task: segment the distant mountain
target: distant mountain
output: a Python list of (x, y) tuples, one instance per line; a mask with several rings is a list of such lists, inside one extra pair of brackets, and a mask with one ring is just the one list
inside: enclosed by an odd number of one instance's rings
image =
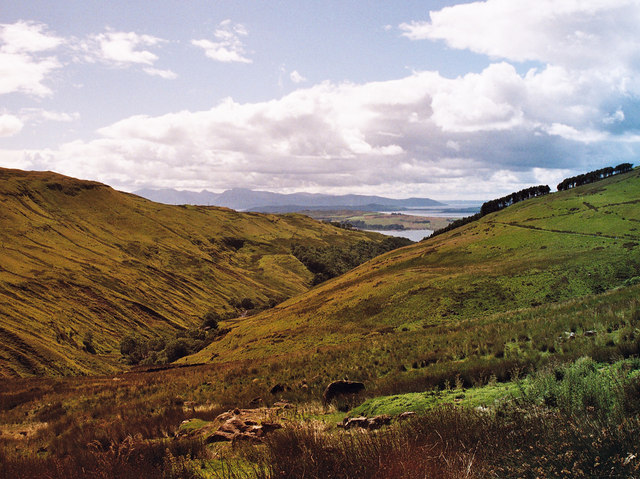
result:
[(302, 193), (283, 194), (239, 188), (234, 188), (218, 194), (204, 190), (200, 192), (182, 191), (171, 189), (143, 189), (133, 193), (156, 202), (167, 204), (187, 204), (220, 206), (238, 210), (265, 212), (293, 212), (308, 209), (370, 209), (374, 207), (378, 209), (396, 209), (412, 207), (424, 207), (443, 206), (440, 202), (427, 198), (392, 199), (378, 196), (362, 195), (333, 195)]

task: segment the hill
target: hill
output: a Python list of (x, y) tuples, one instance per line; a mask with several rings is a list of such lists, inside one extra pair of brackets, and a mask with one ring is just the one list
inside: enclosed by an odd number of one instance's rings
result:
[(300, 215), (281, 216), (241, 213), (224, 208), (162, 205), (94, 182), (77, 180), (52, 173), (0, 169), (0, 360), (0, 376), (44, 374), (80, 374), (112, 371), (119, 368), (119, 341), (132, 332), (145, 338), (197, 326), (207, 311), (214, 310), (225, 316), (235, 316), (243, 312), (242, 302), (264, 308), (304, 291), (310, 286), (313, 274), (290, 253), (294, 246), (350, 245), (360, 241), (383, 241), (382, 235), (340, 229)]
[(432, 327), (436, 331), (440, 326), (467, 327), (485, 317), (604, 292), (614, 287), (639, 281), (640, 274), (640, 169), (592, 184), (521, 202), (452, 231), (378, 257), (340, 277), (327, 282), (260, 315), (238, 322), (225, 338), (192, 357), (188, 361), (224, 360), (309, 352), (315, 348), (330, 347), (348, 343), (351, 348), (372, 348), (387, 334), (415, 333), (412, 340), (426, 342)]
[(182, 191), (171, 189), (143, 189), (134, 193), (157, 202), (169, 204), (188, 204), (213, 205), (248, 211), (274, 213), (298, 212), (305, 209), (361, 209), (374, 210), (395, 209), (411, 207), (424, 207), (443, 206), (440, 202), (427, 198), (392, 199), (378, 196), (360, 195), (335, 195), (300, 193), (283, 194), (239, 188), (234, 188), (218, 194), (204, 190), (200, 192)]

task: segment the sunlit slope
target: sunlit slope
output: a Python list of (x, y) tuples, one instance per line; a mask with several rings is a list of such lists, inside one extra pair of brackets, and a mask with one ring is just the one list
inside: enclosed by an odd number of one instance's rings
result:
[[(136, 196), (116, 191), (102, 184), (68, 178), (56, 174), (0, 169), (0, 374), (90, 373), (113, 369), (119, 342), (125, 334), (136, 332), (143, 335), (198, 325), (204, 313), (211, 309), (231, 313), (242, 298), (250, 298), (256, 306), (282, 300), (307, 290), (313, 275), (290, 253), (292, 245), (299, 243), (325, 245), (384, 237), (370, 233), (350, 232), (317, 222), (301, 215), (277, 215), (246, 214), (215, 207), (171, 206), (154, 203)], [(91, 333), (97, 355), (81, 350), (87, 333)]]
[(429, 333), (429, 328), (439, 323), (478, 318), (499, 312), (528, 307), (596, 293), (640, 280), (640, 170), (634, 171), (589, 185), (521, 202), (473, 223), (426, 241), (379, 256), (343, 276), (323, 284), (261, 315), (238, 322), (231, 334), (187, 360), (196, 361), (288, 354), (321, 346), (373, 338), (405, 329)]

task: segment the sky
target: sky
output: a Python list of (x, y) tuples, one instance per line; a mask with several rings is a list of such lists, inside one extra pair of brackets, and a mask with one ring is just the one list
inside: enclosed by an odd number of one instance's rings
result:
[(79, 178), (97, 180), (124, 191), (153, 188), (221, 191), (236, 187), (287, 193), (377, 194), (397, 198), (416, 196), (445, 200), (494, 198), (538, 183), (554, 186), (565, 177), (624, 162), (637, 164), (640, 137), (640, 0), (490, 0), (468, 3), (440, 0), (328, 0), (253, 1), (245, 0), (0, 0), (0, 167), (52, 171)]

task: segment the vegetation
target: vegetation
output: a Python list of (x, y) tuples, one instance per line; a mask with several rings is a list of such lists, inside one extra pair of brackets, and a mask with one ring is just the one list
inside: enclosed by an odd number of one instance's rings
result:
[(628, 163), (623, 163), (615, 167), (607, 167), (565, 179), (557, 185), (557, 190), (562, 191), (586, 184), (592, 183), (609, 177), (616, 174), (626, 173), (632, 170), (632, 164)]
[(512, 205), (518, 202), (539, 196), (548, 194), (550, 190), (549, 186), (545, 185), (540, 185), (527, 188), (510, 194), (504, 197), (488, 201), (483, 204), (480, 211), (480, 215), (483, 216), (495, 212)]
[(121, 369), (119, 343), (126, 335), (133, 334), (147, 340), (170, 337), (176, 332), (197, 327), (204, 313), (212, 309), (222, 315), (240, 316), (247, 311), (242, 303), (250, 302), (253, 309), (263, 309), (308, 289), (314, 276), (290, 253), (293, 245), (303, 243), (311, 247), (344, 246), (362, 241), (380, 242), (385, 237), (374, 233), (341, 230), (300, 215), (268, 215), (240, 213), (223, 208), (156, 204), (133, 195), (118, 192), (102, 184), (78, 180), (51, 173), (0, 169), (0, 202), (3, 213), (0, 219), (0, 318), (0, 377), (52, 374), (82, 374), (111, 372)]
[(470, 223), (476, 221), (486, 215), (500, 210), (521, 201), (539, 196), (549, 194), (550, 188), (546, 185), (540, 185), (527, 188), (510, 194), (504, 197), (488, 201), (483, 204), (479, 213), (466, 217), (455, 220), (446, 226), (433, 232), (431, 236), (436, 236), (453, 230)]
[[(145, 477), (266, 477), (293, 477), (305, 465), (308, 477), (368, 477), (382, 464), (378, 477), (423, 477), (427, 471), (436, 477), (460, 477), (460, 471), (469, 471), (469, 477), (529, 477), (527, 466), (548, 477), (592, 477), (600, 471), (631, 478), (640, 464), (633, 456), (637, 453), (640, 351), (640, 284), (588, 297), (496, 315), (474, 326), (472, 322), (382, 335), (365, 342), (345, 344), (297, 355), (150, 371), (136, 371), (111, 377), (6, 380), (0, 398), (0, 477), (130, 477), (146, 469)], [(247, 406), (258, 396), (267, 406), (284, 397), (298, 406), (287, 414), (289, 427), (269, 438), (264, 446), (231, 447), (222, 444), (206, 446), (195, 436), (172, 439), (185, 419), (196, 418), (202, 428), (224, 410)], [(334, 424), (345, 415), (319, 405), (322, 390), (329, 380), (346, 376), (366, 382), (365, 396), (355, 400), (350, 416), (417, 410), (421, 415), (370, 434), (336, 430)], [(289, 386), (275, 395), (268, 391), (277, 383)]]
[(451, 218), (420, 216), (398, 213), (385, 213), (366, 211), (342, 210), (307, 210), (300, 212), (317, 220), (325, 221), (340, 227), (351, 228), (355, 227), (360, 229), (369, 230), (418, 230), (427, 229), (436, 230), (445, 227), (452, 221)]
[[(640, 170), (611, 177), (598, 183), (521, 202), (450, 232), (422, 242), (389, 252), (258, 315), (234, 324), (227, 335), (187, 360), (195, 362), (218, 361), (264, 357), (347, 343), (367, 342), (385, 335), (420, 332), (425, 351), (438, 351), (432, 340), (439, 328), (458, 327), (461, 322), (476, 333), (482, 323), (495, 315), (532, 307), (544, 306), (607, 291), (636, 281), (640, 267)], [(546, 341), (548, 347), (554, 346), (550, 336)]]
[(313, 284), (315, 285), (342, 274), (369, 260), (386, 252), (414, 243), (406, 238), (394, 237), (386, 237), (383, 241), (376, 243), (363, 241), (353, 244), (342, 246), (313, 247), (299, 244), (294, 247), (292, 253), (306, 268), (314, 274)]
[[(0, 394), (0, 477), (32, 478), (37, 477), (311, 478), (526, 477), (637, 477), (640, 473), (640, 266), (639, 232), (640, 170), (522, 202), (432, 239), (389, 252), (258, 314), (228, 319), (216, 308), (204, 308), (193, 327), (195, 339), (186, 331), (182, 338), (192, 340), (229, 328), (227, 332), (196, 353), (163, 366), (140, 368), (116, 375), (56, 378), (5, 379)], [(220, 412), (259, 405), (265, 416), (285, 426), (258, 443), (205, 443)], [(345, 416), (395, 414), (406, 411), (419, 413), (404, 421), (396, 418), (375, 432), (336, 428)], [(328, 406), (319, 402), (329, 381), (344, 378), (365, 383), (366, 391)], [(256, 296), (238, 291), (229, 307), (238, 311), (256, 306)], [(147, 338), (121, 342), (121, 352), (131, 356), (143, 342), (153, 349)], [(60, 342), (81, 340), (60, 330)], [(327, 255), (326, 266), (337, 264), (340, 255)], [(94, 343), (95, 336), (80, 336), (84, 345)], [(241, 252), (247, 243), (227, 242)], [(173, 336), (166, 335), (163, 352)]]

